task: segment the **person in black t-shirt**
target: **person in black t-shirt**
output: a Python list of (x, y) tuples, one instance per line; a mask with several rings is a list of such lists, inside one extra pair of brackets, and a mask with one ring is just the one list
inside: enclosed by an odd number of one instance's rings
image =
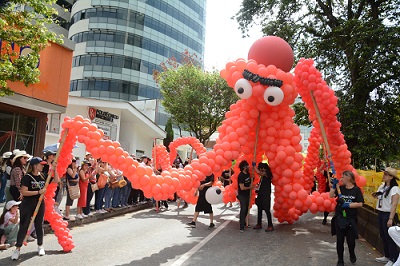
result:
[(268, 225), (265, 231), (267, 232), (274, 231), (272, 221), (272, 217), (270, 209), (271, 205), (271, 193), (272, 173), (267, 163), (259, 163), (257, 168), (255, 168), (256, 173), (260, 175), (260, 182), (258, 185), (258, 190), (256, 190), (257, 196), (255, 203), (256, 203), (258, 209), (257, 224), (252, 229), (262, 229), (262, 213), (263, 209), (266, 212), (268, 221)]
[(205, 180), (200, 182), (200, 185), (197, 190), (196, 193), (198, 193), (198, 198), (193, 219), (192, 220), (188, 225), (195, 229), (196, 225), (196, 221), (198, 217), (200, 212), (203, 211), (210, 214), (210, 222), (209, 229), (211, 229), (215, 227), (214, 223), (213, 222), (213, 212), (211, 204), (207, 201), (205, 195), (206, 195), (206, 191), (211, 187), (214, 182), (214, 176), (212, 173), (211, 175), (206, 177)]
[(238, 176), (238, 193), (237, 197), (240, 203), (240, 221), (239, 219), (240, 226), (239, 230), (240, 232), (244, 232), (246, 217), (248, 213), (249, 208), (250, 196), (250, 190), (254, 187), (251, 183), (251, 179), (249, 171), (249, 163), (245, 160), (244, 160), (240, 162), (239, 167), (240, 171), (241, 171)]
[[(231, 184), (232, 184), (232, 182), (231, 178), (234, 173), (234, 171), (231, 167), (230, 169), (224, 170), (221, 174), (220, 180), (225, 188), (227, 186)], [(229, 202), (229, 207), (232, 207), (232, 202)], [(226, 207), (226, 204), (224, 204), (224, 207)]]
[[(335, 211), (335, 215), (332, 220), (337, 238), (336, 246), (338, 258), (337, 266), (341, 266), (344, 265), (344, 261), (343, 257), (344, 253), (344, 240), (346, 238), (350, 256), (350, 262), (355, 263), (357, 259), (355, 253), (355, 239), (358, 239), (357, 222), (357, 209), (363, 206), (364, 199), (360, 188), (356, 184), (354, 174), (350, 171), (343, 171), (341, 180), (343, 184), (340, 188), (341, 194), (338, 194), (337, 203)], [(335, 193), (338, 183), (338, 179), (334, 178), (331, 180), (332, 186), (330, 190), (330, 196), (331, 198), (335, 197)]]
[[(28, 229), (31, 218), (34, 214), (35, 209), (39, 201), (40, 196), (46, 192), (45, 184), (46, 180), (42, 173), (43, 167), (47, 162), (42, 160), (40, 157), (33, 157), (30, 161), (28, 172), (21, 180), (21, 194), (23, 197), (20, 207), (20, 228), (17, 237), (16, 249), (12, 253), (11, 260), (18, 260), (20, 253), (20, 249), (22, 245)], [(45, 207), (44, 201), (42, 201), (35, 217), (34, 224), (37, 237), (38, 251), (38, 255), (41, 256), (45, 255), (45, 251), (42, 245), (43, 243), (43, 226)], [(55, 178), (51, 181), (58, 183), (58, 176), (56, 171), (55, 173)]]

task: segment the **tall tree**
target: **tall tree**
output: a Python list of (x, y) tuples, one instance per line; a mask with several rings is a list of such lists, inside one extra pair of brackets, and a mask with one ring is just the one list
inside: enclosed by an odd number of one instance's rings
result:
[(163, 98), (162, 104), (171, 115), (174, 122), (183, 129), (192, 133), (201, 143), (206, 144), (210, 137), (217, 129), (224, 119), (226, 113), (229, 109), (230, 105), (237, 101), (237, 97), (232, 88), (227, 85), (226, 81), (222, 79), (217, 71), (209, 72), (204, 72), (200, 66), (196, 55), (191, 55), (186, 51), (179, 62), (174, 58), (169, 59), (166, 63), (161, 64), (163, 71), (154, 73), (154, 78), (161, 88)]
[(399, 149), (392, 148), (400, 145), (400, 127), (398, 122), (386, 123), (399, 113), (400, 107), (398, 103), (400, 67), (399, 61), (400, 49), (400, 25), (399, 21), (400, 1), (378, 0), (352, 0), (342, 1), (318, 0), (314, 1), (302, 0), (297, 1), (277, 0), (257, 1), (243, 0), (241, 8), (236, 17), (244, 34), (252, 24), (258, 22), (262, 25), (264, 34), (279, 36), (288, 41), (294, 49), (296, 58), (305, 57), (314, 58), (318, 66), (327, 81), (334, 86), (339, 97), (340, 120), (345, 138), (357, 166), (373, 163), (374, 158), (380, 158), (384, 160), (394, 156), (399, 156)]
[(0, 56), (0, 96), (10, 95), (14, 93), (7, 84), (8, 81), (13, 82), (20, 81), (27, 85), (39, 82), (40, 71), (37, 67), (39, 62), (39, 52), (41, 51), (52, 42), (61, 43), (62, 41), (59, 36), (49, 30), (49, 25), (54, 23), (57, 12), (51, 5), (57, 0), (2, 0), (0, 3), (0, 45), (1, 49)]
[(163, 144), (166, 148), (169, 153), (170, 149), (169, 151), (169, 145), (174, 139), (174, 133), (173, 129), (172, 120), (173, 119), (169, 118), (165, 126), (166, 136), (167, 137), (163, 139)]

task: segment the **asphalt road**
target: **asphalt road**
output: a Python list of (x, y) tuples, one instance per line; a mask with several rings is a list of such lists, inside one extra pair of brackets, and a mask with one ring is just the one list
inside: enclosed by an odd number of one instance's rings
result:
[[(10, 258), (13, 248), (0, 252), (0, 265), (108, 265), (166, 265), (170, 266), (217, 265), (284, 265), (314, 265), (319, 266), (336, 265), (337, 259), (335, 245), (336, 238), (330, 235), (330, 226), (321, 224), (322, 214), (314, 214), (308, 213), (302, 216), (299, 221), (292, 225), (275, 223), (275, 231), (267, 233), (261, 230), (246, 229), (244, 233), (239, 233), (238, 216), (239, 208), (237, 204), (230, 208), (224, 208), (222, 204), (213, 206), (216, 226), (212, 231), (208, 229), (208, 215), (201, 214), (197, 223), (197, 227), (192, 229), (185, 224), (190, 221), (194, 211), (194, 205), (182, 210), (177, 208), (175, 203), (171, 203), (169, 210), (157, 213), (152, 208), (72, 228), (71, 233), (76, 247), (69, 253), (64, 253), (56, 238), (53, 234), (45, 234), (44, 245), (47, 254), (42, 257), (37, 256), (37, 246), (35, 242), (30, 243), (22, 248), (20, 259), (12, 262)], [(358, 260), (355, 265), (383, 265), (375, 262), (373, 258), (382, 256), (371, 245), (360, 238), (356, 245), (356, 252)], [(256, 220), (256, 207), (253, 207), (250, 221), (253, 226)], [(349, 260), (347, 250), (345, 250), (345, 265), (352, 265)], [(264, 222), (266, 218), (264, 213)]]

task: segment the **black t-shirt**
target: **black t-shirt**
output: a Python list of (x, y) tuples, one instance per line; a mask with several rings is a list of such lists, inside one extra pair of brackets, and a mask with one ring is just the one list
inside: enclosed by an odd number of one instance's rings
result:
[(271, 195), (271, 189), (272, 177), (272, 173), (268, 172), (267, 172), (266, 176), (262, 176), (260, 177), (261, 179), (259, 188), (258, 193), (259, 196), (266, 196)]
[(221, 176), (223, 179), (223, 185), (224, 187), (228, 185), (230, 185), (230, 181), (229, 181), (231, 177), (230, 175), (230, 171), (228, 170), (224, 170), (221, 175)]
[[(214, 174), (210, 174), (212, 175), (206, 177), (205, 180), (201, 181), (200, 184), (201, 185), (202, 185), (209, 182), (214, 182)], [(199, 190), (199, 196), (204, 196), (205, 198), (206, 191), (212, 186), (203, 186), (205, 187), (201, 190)]]
[[(357, 203), (364, 203), (364, 199), (361, 191), (359, 187), (357, 186), (352, 187), (354, 188), (348, 189), (344, 186), (340, 186), (340, 189), (342, 197), (345, 202), (352, 203), (356, 202)], [(350, 217), (356, 218), (357, 216), (357, 208), (348, 208), (346, 209), (345, 209), (347, 216)], [(340, 207), (337, 203), (336, 207), (336, 211), (337, 215), (341, 213)]]
[[(34, 175), (30, 173), (24, 176), (21, 181), (21, 186), (24, 186), (28, 188), (28, 191), (38, 191), (43, 188), (44, 188), (45, 184), (45, 178), (41, 175)], [(27, 202), (32, 203), (38, 202), (40, 195), (35, 195), (31, 196), (25, 196), (23, 197), (23, 201)]]
[(240, 172), (238, 176), (238, 195), (247, 196), (251, 195), (250, 194), (250, 190), (241, 190), (240, 185), (240, 184), (244, 184), (245, 187), (250, 187), (251, 182), (250, 175), (249, 173), (246, 174), (242, 172)]

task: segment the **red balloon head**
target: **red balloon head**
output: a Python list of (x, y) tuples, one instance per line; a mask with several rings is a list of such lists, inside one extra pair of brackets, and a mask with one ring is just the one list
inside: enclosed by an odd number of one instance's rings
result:
[(274, 36), (266, 36), (259, 39), (250, 47), (248, 55), (248, 60), (252, 59), (256, 61), (258, 64), (262, 64), (266, 66), (270, 65), (274, 65), (278, 68), (286, 72), (290, 71), (292, 67), (294, 62), (294, 58), (293, 51), (289, 44), (284, 40), (278, 37)]

